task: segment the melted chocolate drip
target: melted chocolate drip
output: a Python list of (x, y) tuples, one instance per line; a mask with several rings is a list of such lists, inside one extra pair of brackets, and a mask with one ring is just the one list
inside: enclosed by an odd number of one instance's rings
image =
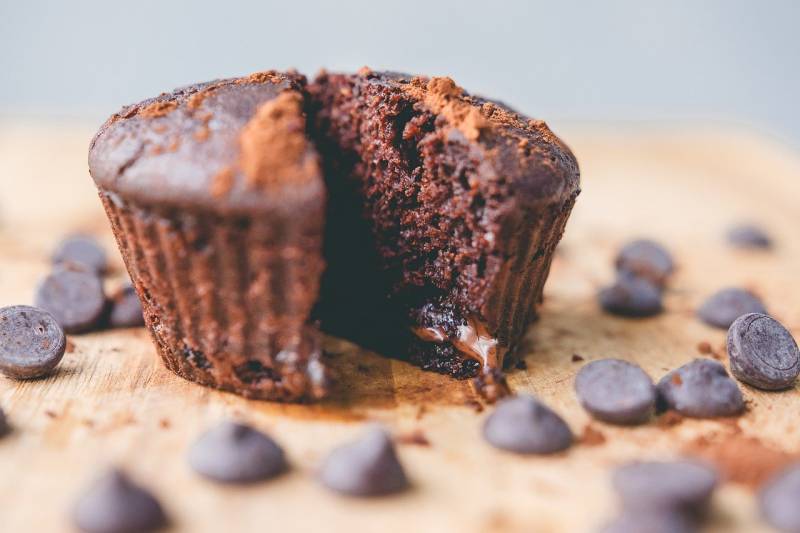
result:
[(485, 324), (470, 316), (465, 324), (458, 326), (457, 335), (453, 336), (449, 335), (439, 326), (416, 328), (411, 329), (416, 336), (425, 341), (436, 343), (450, 343), (460, 352), (463, 357), (477, 360), (481, 365), (481, 374), (473, 379), (473, 384), (480, 395), (492, 402), (511, 393), (506, 381), (502, 369), (506, 348), (493, 336), (489, 332)]

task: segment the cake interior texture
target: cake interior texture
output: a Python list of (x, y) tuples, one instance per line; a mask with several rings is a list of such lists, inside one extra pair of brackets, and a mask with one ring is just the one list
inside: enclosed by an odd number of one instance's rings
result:
[[(309, 124), (322, 158), (329, 198), (324, 245), (327, 267), (323, 277), (321, 295), (315, 314), (325, 331), (350, 339), (386, 355), (407, 359), (423, 368), (463, 378), (477, 377), (481, 390), (490, 397), (502, 394), (502, 367), (511, 363), (526, 325), (534, 318), (553, 253), (577, 194), (577, 167), (569, 151), (500, 104), (470, 98), (448, 78), (413, 78), (399, 74), (363, 72), (357, 75), (323, 74), (310, 86), (313, 101)], [(544, 179), (519, 166), (519, 161), (545, 159), (538, 170), (546, 175)], [(495, 128), (476, 108), (498, 115)], [(525, 187), (540, 188), (526, 197)]]

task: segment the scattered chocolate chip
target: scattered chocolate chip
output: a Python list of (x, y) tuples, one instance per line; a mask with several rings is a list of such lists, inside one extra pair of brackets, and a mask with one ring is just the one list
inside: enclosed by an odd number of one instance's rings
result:
[(633, 277), (646, 279), (657, 286), (663, 286), (666, 279), (674, 270), (674, 263), (668, 251), (659, 244), (651, 240), (642, 239), (631, 242), (623, 247), (618, 254), (615, 263), (618, 272), (629, 274)]
[(718, 475), (712, 467), (701, 462), (686, 460), (679, 460), (667, 462), (634, 462), (619, 467), (613, 474), (612, 483), (620, 499), (624, 510), (636, 513), (642, 512), (665, 513), (684, 513), (690, 516), (701, 516), (707, 509), (712, 494), (718, 482)]
[(95, 273), (84, 269), (70, 266), (57, 268), (40, 283), (35, 296), (35, 305), (51, 313), (67, 334), (85, 332), (95, 326), (102, 317), (106, 306), (106, 301), (101, 280)]
[(397, 457), (393, 443), (388, 433), (383, 429), (375, 427), (370, 429), (358, 440), (335, 449), (323, 463), (319, 474), (320, 482), (331, 490), (353, 496), (377, 496), (398, 492), (408, 488), (409, 483), (403, 468)]
[(237, 422), (225, 421), (199, 437), (189, 449), (188, 462), (195, 471), (208, 478), (223, 483), (250, 483), (275, 477), (286, 470), (287, 465), (282, 448), (266, 435), (249, 426)]
[(767, 390), (778, 390), (788, 388), (793, 386), (800, 371), (800, 351), (791, 333), (776, 320), (764, 314), (752, 313), (738, 317), (728, 330), (727, 347), (732, 374), (740, 380), (753, 386)]
[(91, 237), (83, 235), (73, 235), (63, 240), (57, 247), (52, 258), (54, 264), (58, 265), (67, 263), (72, 264), (82, 265), (95, 272), (100, 273), (104, 272), (107, 268), (107, 257), (103, 248)]
[(571, 358), (571, 361), (574, 362), (581, 362), (585, 360), (586, 359), (582, 356), (578, 354), (573, 354)]
[(754, 225), (746, 224), (733, 227), (729, 229), (726, 236), (728, 243), (736, 247), (754, 249), (767, 249), (772, 247), (772, 241), (769, 235), (761, 228)]
[(575, 389), (581, 405), (595, 418), (613, 424), (639, 424), (648, 420), (653, 412), (656, 399), (656, 389), (650, 377), (638, 366), (619, 359), (604, 359), (590, 362), (581, 368), (575, 379)]
[(43, 310), (28, 306), (13, 306), (0, 309), (0, 372), (10, 377), (20, 379), (38, 378), (47, 374), (59, 363), (64, 354), (66, 346), (66, 338), (63, 331), (52, 314)]
[(483, 428), (483, 436), (492, 446), (515, 453), (526, 454), (549, 454), (564, 450), (572, 444), (573, 440), (572, 432), (561, 417), (537, 399), (528, 395), (518, 395), (501, 401), (485, 421)]
[(758, 297), (745, 290), (736, 288), (725, 288), (707, 298), (698, 310), (698, 315), (701, 320), (709, 325), (727, 330), (736, 318), (748, 313), (759, 313), (766, 314), (767, 312), (763, 304)]
[(617, 277), (613, 285), (601, 289), (598, 294), (598, 299), (601, 306), (605, 311), (616, 315), (628, 317), (646, 317), (656, 315), (663, 310), (661, 289), (646, 279), (624, 274)]
[(798, 503), (800, 499), (800, 464), (795, 464), (780, 472), (767, 482), (759, 492), (758, 497), (759, 506), (762, 517), (773, 527), (781, 531), (790, 532), (800, 532), (800, 507)]
[(109, 323), (111, 327), (119, 328), (138, 327), (144, 326), (144, 321), (141, 303), (134, 289), (131, 285), (127, 285), (122, 288), (110, 298), (110, 304)]
[(143, 531), (152, 531), (165, 527), (167, 520), (164, 511), (158, 501), (150, 492), (131, 481), (123, 471), (113, 468), (95, 481), (79, 499), (73, 513), (74, 522), (79, 530), (89, 533), (125, 533)]
[(682, 513), (676, 512), (655, 512), (642, 511), (638, 512), (626, 512), (601, 528), (598, 533), (695, 533), (697, 529), (694, 522)]
[(742, 394), (735, 381), (731, 379), (721, 363), (710, 359), (697, 359), (670, 372), (661, 379), (657, 386), (660, 399), (668, 407), (685, 416), (700, 418), (709, 418), (739, 415), (745, 408)]

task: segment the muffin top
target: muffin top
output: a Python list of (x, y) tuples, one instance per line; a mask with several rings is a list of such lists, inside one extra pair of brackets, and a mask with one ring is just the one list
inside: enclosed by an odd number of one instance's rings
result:
[[(375, 71), (365, 66), (352, 76), (322, 71), (312, 85), (312, 92), (316, 86), (327, 84), (331, 78), (347, 77), (356, 93), (367, 94), (374, 93), (373, 88), (386, 88), (394, 92), (398, 98), (406, 98), (417, 103), (413, 107), (433, 113), (443, 135), (442, 142), (461, 142), (478, 150), (469, 155), (481, 159), (484, 163), (485, 174), (510, 183), (514, 191), (513, 196), (519, 201), (538, 204), (559, 203), (578, 193), (580, 184), (578, 163), (570, 149), (552, 132), (543, 120), (533, 119), (498, 101), (470, 94), (448, 77), (427, 77), (387, 71)], [(404, 138), (414, 133), (407, 128), (403, 133)], [(360, 117), (352, 117), (351, 121), (358, 122)]]
[(124, 108), (109, 118), (92, 140), (89, 153), (89, 170), (97, 185), (107, 191), (119, 193), (127, 199), (143, 203), (220, 212), (247, 212), (265, 209), (295, 209), (307, 202), (318, 202), (324, 191), (318, 155), (307, 139), (304, 109), (304, 77), (293, 72), (285, 73), (267, 71), (240, 78), (220, 80), (184, 87)]

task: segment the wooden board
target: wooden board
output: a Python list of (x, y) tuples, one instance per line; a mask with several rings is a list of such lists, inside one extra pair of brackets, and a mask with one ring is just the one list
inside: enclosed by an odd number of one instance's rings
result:
[[(712, 455), (727, 443), (757, 435), (756, 454), (742, 454), (743, 463), (763, 453), (800, 453), (798, 391), (766, 394), (744, 387), (750, 410), (739, 422), (685, 421), (673, 426), (656, 422), (633, 430), (591, 423), (595, 435), (558, 458), (520, 458), (488, 448), (478, 435), (485, 412), (476, 412), (470, 386), (368, 353), (337, 340), (327, 342), (340, 383), (332, 398), (319, 406), (287, 406), (251, 401), (184, 382), (163, 368), (144, 330), (124, 330), (70, 337), (73, 347), (53, 377), (25, 383), (0, 378), (0, 403), (9, 414), (15, 432), (0, 441), (0, 530), (5, 531), (57, 531), (68, 529), (68, 513), (75, 496), (103, 464), (121, 464), (159, 493), (178, 531), (350, 531), (569, 532), (589, 530), (614, 514), (615, 503), (607, 478), (613, 465), (633, 458), (670, 458), (702, 442)], [(575, 150), (582, 167), (583, 190), (554, 265), (540, 322), (528, 331), (527, 368), (508, 376), (513, 389), (537, 394), (565, 416), (577, 435), (591, 422), (576, 402), (571, 383), (581, 363), (571, 361), (574, 353), (588, 359), (617, 356), (639, 363), (655, 378), (698, 355), (698, 343), (708, 341), (719, 354), (725, 334), (698, 323), (692, 312), (705, 295), (728, 284), (750, 287), (763, 296), (774, 314), (800, 336), (800, 238), (800, 159), (783, 147), (749, 135), (698, 131), (616, 131), (596, 128), (561, 132)], [(94, 232), (113, 250), (113, 242), (86, 170), (85, 155), (92, 128), (66, 125), (0, 123), (0, 305), (30, 303), (37, 279), (48, 271), (48, 253), (63, 234), (77, 230)], [(399, 450), (415, 488), (403, 496), (367, 502), (337, 497), (316, 485), (314, 467), (333, 446), (358, 434), (368, 420), (382, 421), (400, 435), (421, 431), (431, 445), (402, 444)], [(222, 488), (197, 478), (185, 464), (186, 446), (205, 428), (226, 416), (241, 418), (269, 431), (287, 450), (294, 469), (280, 480), (247, 488)], [(612, 253), (625, 239), (649, 235), (667, 244), (681, 265), (666, 298), (666, 315), (636, 322), (601, 314), (593, 298), (597, 288), (612, 278)], [(750, 488), (730, 482), (715, 497), (711, 531), (758, 531), (760, 527)], [(778, 239), (773, 253), (746, 253), (729, 250), (721, 237), (728, 224), (744, 219), (759, 221)], [(119, 263), (116, 278), (125, 277)]]

